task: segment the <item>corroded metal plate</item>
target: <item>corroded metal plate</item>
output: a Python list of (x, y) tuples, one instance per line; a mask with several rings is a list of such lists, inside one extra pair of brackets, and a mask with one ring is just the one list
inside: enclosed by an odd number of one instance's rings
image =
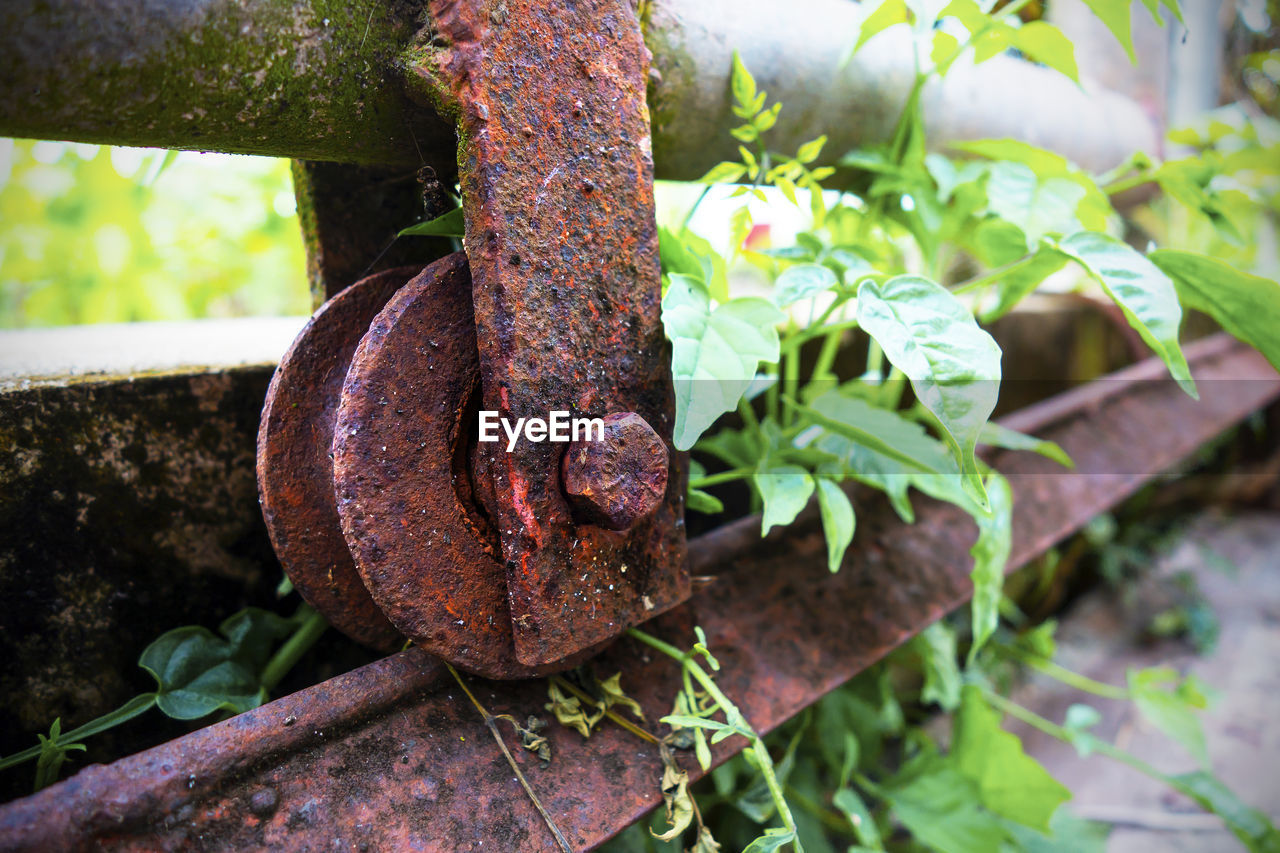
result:
[(387, 652), (400, 648), (405, 640), (373, 602), (358, 575), (341, 531), (334, 502), (330, 450), (337, 406), (351, 357), (373, 318), (394, 293), (421, 270), (417, 267), (402, 267), (365, 277), (319, 307), (282, 359), (269, 386), (258, 435), (257, 472), (260, 503), (273, 546), (285, 570), (300, 594), (339, 630), (360, 642)]
[[(660, 324), (660, 287), (646, 90), (649, 56), (631, 0), (583, 0), (569, 8), (548, 0), (432, 0), (436, 46), (417, 68), (459, 118), (459, 159), (485, 407), (509, 418), (547, 417), (551, 409), (598, 417), (613, 412), (636, 412), (669, 442), (674, 408), (668, 350)], [(563, 444), (524, 442), (493, 460), (495, 511), (521, 660), (533, 665), (551, 661), (611, 637), (681, 601), (690, 594), (683, 524), (684, 475), (681, 455), (673, 452), (664, 503), (653, 516), (624, 535), (575, 522), (560, 487), (559, 467)]]

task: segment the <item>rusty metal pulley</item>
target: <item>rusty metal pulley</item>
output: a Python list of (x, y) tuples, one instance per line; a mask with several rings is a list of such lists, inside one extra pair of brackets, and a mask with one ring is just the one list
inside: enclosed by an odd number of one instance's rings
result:
[[(689, 596), (683, 518), (686, 462), (670, 448), (674, 407), (667, 346), (660, 325), (660, 292), (645, 88), (649, 57), (629, 0), (592, 0), (569, 11), (546, 0), (434, 0), (435, 46), (417, 69), (437, 100), (456, 114), (467, 251), (438, 260), (420, 272), (402, 269), (365, 278), (321, 307), (282, 362), (268, 395), (260, 432), (258, 470), (262, 504), (277, 552), (299, 591), (346, 634), (386, 650), (399, 633), (463, 668), (490, 677), (523, 677), (571, 665), (626, 630)], [(513, 421), (562, 411), (605, 420), (599, 441), (517, 441), (513, 447), (476, 441), (481, 408)]]

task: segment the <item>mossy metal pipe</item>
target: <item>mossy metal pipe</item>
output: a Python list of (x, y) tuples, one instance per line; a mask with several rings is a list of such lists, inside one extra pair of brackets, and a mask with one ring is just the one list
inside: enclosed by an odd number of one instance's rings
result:
[[(455, 150), (453, 123), (422, 107), (408, 70), (436, 34), (422, 2), (352, 3), (330, 0), (49, 0), (36, 11), (22, 3), (0, 7), (0, 135), (284, 156), (313, 160), (404, 166), (452, 164)], [(737, 48), (763, 88), (785, 104), (770, 146), (784, 151), (825, 132), (831, 139), (825, 153), (835, 158), (857, 144), (887, 139), (912, 81), (911, 50), (893, 30), (874, 38), (844, 67), (839, 62), (856, 37), (859, 9), (845, 0), (805, 0), (782, 7), (767, 0), (653, 0), (645, 5), (646, 41), (654, 56), (649, 100), (657, 178), (694, 179), (720, 159), (737, 156), (728, 84), (731, 52)], [(925, 114), (934, 140), (1008, 136), (1050, 146), (1088, 168), (1107, 169), (1135, 149), (1155, 150), (1159, 132), (1136, 102), (1111, 92), (1088, 92), (1049, 70), (1003, 56), (975, 68), (955, 68), (945, 83), (925, 89)]]

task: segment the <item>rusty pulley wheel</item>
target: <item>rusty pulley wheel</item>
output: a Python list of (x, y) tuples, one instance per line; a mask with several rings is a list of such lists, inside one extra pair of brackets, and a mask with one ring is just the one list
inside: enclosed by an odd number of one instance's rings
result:
[(419, 271), (418, 267), (404, 267), (369, 276), (342, 291), (317, 310), (282, 359), (268, 390), (258, 435), (257, 474), (260, 501), (271, 541), (287, 575), (304, 599), (324, 615), (333, 626), (357, 641), (386, 652), (400, 648), (405, 640), (374, 603), (360, 579), (341, 532), (334, 500), (330, 450), (338, 402), (351, 358), (365, 331), (387, 300)]
[(469, 269), (462, 252), (436, 261), (396, 293), (370, 325), (352, 359), (341, 396), (333, 442), (334, 489), (343, 533), (369, 593), (397, 628), (425, 649), (467, 670), (493, 679), (526, 677), (566, 668), (587, 655), (534, 668), (516, 661), (505, 566), (495, 558), (496, 540), (478, 503), (472, 499), (470, 428), (475, 424), (479, 371)]

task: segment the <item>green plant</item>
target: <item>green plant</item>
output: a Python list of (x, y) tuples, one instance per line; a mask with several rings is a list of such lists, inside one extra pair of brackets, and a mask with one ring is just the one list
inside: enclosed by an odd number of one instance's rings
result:
[[(834, 572), (855, 534), (856, 515), (842, 484), (856, 482), (884, 492), (904, 520), (912, 520), (910, 488), (963, 507), (978, 523), (966, 667), (957, 666), (958, 636), (949, 624), (935, 624), (885, 664), (823, 702), (771, 741), (785, 756), (778, 762), (694, 658), (715, 662), (701, 644), (688, 654), (637, 631), (631, 636), (678, 659), (686, 682), (667, 724), (692, 731), (691, 746), (705, 768), (706, 738), (747, 737), (752, 759), (737, 759), (712, 774), (715, 792), (701, 809), (730, 808), (737, 817), (718, 822), (734, 849), (830, 848), (830, 837), (847, 836), (857, 850), (881, 849), (899, 826), (925, 847), (944, 851), (1096, 848), (1100, 832), (1059, 807), (1069, 796), (999, 723), (1004, 714), (1153, 776), (1219, 814), (1250, 850), (1275, 850), (1280, 838), (1263, 815), (1241, 804), (1208, 770), (1168, 777), (1086, 731), (1097, 713), (1082, 704), (1059, 726), (1013, 704), (994, 687), (991, 674), (1013, 660), (1112, 700), (1126, 700), (1208, 766), (1195, 711), (1207, 704), (1203, 686), (1164, 670), (1133, 672), (1126, 687), (1098, 684), (1052, 663), (1051, 626), (1011, 638), (1000, 624), (1004, 570), (1010, 547), (1011, 490), (974, 452), (979, 443), (1033, 450), (1071, 466), (1061, 448), (990, 424), (1001, 382), (1000, 348), (981, 325), (1006, 314), (1050, 277), (1074, 269), (1078, 285), (1108, 297), (1189, 395), (1198, 394), (1178, 341), (1184, 306), (1205, 312), (1280, 367), (1280, 285), (1223, 261), (1250, 264), (1247, 231), (1275, 218), (1280, 150), (1273, 127), (1219, 117), (1174, 139), (1198, 149), (1197, 156), (1160, 163), (1141, 153), (1107, 175), (1093, 176), (1055, 153), (1010, 139), (952, 144), (953, 157), (928, 150), (921, 106), (922, 89), (970, 53), (977, 63), (1010, 47), (1076, 80), (1075, 48), (1047, 22), (1020, 23), (1021, 0), (993, 11), (970, 0), (940, 5), (884, 0), (868, 12), (854, 50), (890, 25), (911, 27), (917, 67), (914, 84), (890, 142), (844, 154), (840, 171), (813, 166), (827, 140), (816, 138), (791, 156), (769, 150), (766, 139), (780, 112), (735, 56), (731, 82), (740, 159), (719, 164), (702, 179), (707, 186), (679, 225), (660, 229), (664, 281), (663, 320), (671, 346), (677, 406), (674, 443), (692, 453), (689, 510), (717, 514), (736, 487), (762, 515), (762, 533), (792, 522), (812, 498), (818, 505)], [(792, 246), (764, 247), (746, 241), (753, 224), (748, 205), (730, 213), (727, 255), (691, 229), (694, 213), (716, 183), (738, 184), (729, 196), (766, 198), (766, 185), (813, 218)], [(887, 674), (906, 665), (922, 674), (918, 701), (955, 714), (950, 749), (944, 752), (920, 727), (908, 726)], [(1088, 0), (1132, 57), (1128, 0)], [(768, 297), (733, 293), (728, 270), (745, 260), (774, 282)], [(1143, 184), (1157, 184), (1162, 198), (1125, 219), (1111, 204), (1115, 195)], [(835, 360), (857, 329), (869, 338), (865, 372), (839, 376)], [(1141, 229), (1159, 232), (1178, 248), (1137, 250), (1126, 241)], [(1180, 227), (1161, 227), (1153, 209), (1178, 204)], [(695, 850), (717, 849), (701, 819)], [(630, 850), (662, 846), (632, 833)], [(824, 192), (822, 182), (834, 178), (844, 191)], [(1143, 1), (1159, 21), (1160, 3)]]
[(0, 771), (35, 759), (37, 763), (35, 790), (54, 782), (69, 750), (84, 751), (83, 740), (126, 722), (155, 707), (170, 718), (193, 721), (220, 711), (234, 715), (260, 705), (327, 628), (327, 621), (305, 602), (289, 618), (251, 606), (230, 616), (219, 627), (220, 636), (201, 626), (183, 626), (164, 633), (144, 649), (137, 663), (156, 680), (156, 690), (136, 696), (117, 709), (63, 734), (60, 719), (55, 719), (47, 737), (40, 734), (37, 746), (0, 758)]
[(45, 141), (0, 139), (0, 298), (0, 328), (185, 319), (201, 317), (308, 313), (310, 309), (301, 234), (294, 211), (287, 160), (124, 148)]

